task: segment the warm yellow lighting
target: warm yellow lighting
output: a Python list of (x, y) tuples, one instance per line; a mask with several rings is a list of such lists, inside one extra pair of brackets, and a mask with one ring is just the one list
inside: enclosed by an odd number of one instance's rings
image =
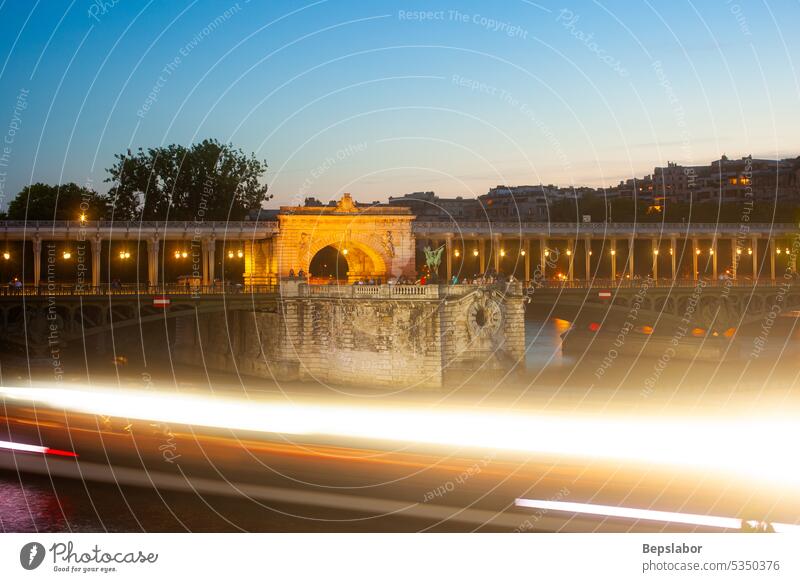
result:
[(590, 250), (588, 254), (590, 255), (588, 256), (592, 256), (593, 252)]
[(64, 259), (68, 260), (69, 259), (71, 258), (71, 252), (69, 251), (64, 251), (62, 255)]
[(459, 409), (442, 410), (402, 405), (394, 407), (273, 401), (170, 392), (138, 391), (93, 386), (86, 389), (0, 386), (0, 397), (80, 413), (196, 427), (275, 434), (314, 436), (318, 439), (333, 438), (371, 439), (377, 443), (382, 441), (521, 452), (530, 455), (549, 455), (566, 459), (611, 460), (696, 470), (703, 474), (793, 485), (800, 483), (800, 465), (792, 462), (798, 429), (796, 420), (790, 414), (777, 412), (760, 417), (753, 411), (744, 411), (741, 415), (699, 414), (681, 417), (644, 413), (636, 417), (625, 414), (582, 415), (552, 412), (511, 412)]
[(234, 256), (234, 255), (233, 251), (228, 251), (228, 258), (233, 258)]
[(121, 251), (120, 250), (119, 255), (120, 259), (126, 259), (130, 258), (130, 253), (127, 251), (123, 251), (125, 250)]
[(547, 248), (544, 252), (544, 256), (549, 258), (550, 252)]
[(698, 249), (695, 251), (696, 255), (700, 255), (701, 253), (700, 249)]
[(456, 257), (460, 257), (460, 252), (457, 248), (454, 252), (454, 256)]
[(612, 249), (610, 252), (610, 253), (613, 257), (616, 253), (616, 250)]
[(659, 254), (659, 250), (657, 249), (653, 249), (653, 254), (657, 256)]
[(522, 255), (520, 256), (524, 256), (526, 255), (526, 251), (525, 250), (521, 250), (520, 254)]
[(752, 248), (748, 248), (748, 254), (751, 255), (753, 254), (753, 252)]
[(779, 248), (777, 248), (776, 251), (777, 254), (781, 254), (781, 249)]
[(11, 255), (10, 254), (10, 253), (6, 251), (6, 252), (3, 253), (3, 256), (4, 260), (9, 260)]
[(500, 256), (503, 257), (506, 255), (505, 251), (506, 250), (502, 249), (500, 251)]
[(345, 248), (342, 251), (343, 256), (348, 254), (348, 250), (349, 249)]
[(787, 247), (785, 250), (785, 254), (789, 255), (787, 254), (789, 254), (789, 250)]
[(736, 254), (739, 255), (741, 255), (742, 251), (740, 248), (737, 248), (736, 250)]
[(187, 251), (182, 251), (181, 254), (181, 258), (187, 258), (188, 256), (188, 255)]
[(473, 252), (473, 254), (476, 258), (479, 254), (479, 252), (476, 248)]
[(237, 257), (239, 258), (243, 258), (244, 254), (242, 250), (238, 250), (237, 253)]
[(712, 248), (710, 249), (709, 250), (709, 254), (712, 255), (714, 254), (714, 249)]
[(567, 249), (566, 252), (567, 256), (571, 256), (572, 252), (571, 249)]
[(82, 213), (79, 218), (79, 219), (81, 222), (85, 222), (87, 218), (86, 214)]
[(177, 259), (180, 259), (180, 251), (177, 251), (177, 249), (174, 253), (174, 257)]
[(673, 248), (670, 248), (669, 250), (669, 254), (672, 255), (673, 255)]

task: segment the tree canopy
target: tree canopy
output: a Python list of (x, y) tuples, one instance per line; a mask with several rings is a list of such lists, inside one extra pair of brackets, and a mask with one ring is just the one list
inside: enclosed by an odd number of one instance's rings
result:
[(238, 220), (244, 218), (251, 209), (258, 209), (268, 198), (266, 185), (261, 184), (259, 180), (266, 172), (267, 164), (228, 144), (223, 144), (215, 140), (205, 140), (190, 147), (172, 145), (115, 155), (116, 163), (108, 169), (109, 177), (106, 181), (113, 183), (108, 194), (115, 219), (170, 220)]
[(92, 190), (73, 183), (58, 185), (52, 185), (37, 183), (25, 187), (9, 204), (5, 217), (10, 220), (79, 220), (82, 214), (89, 220), (105, 219), (107, 212), (107, 200)]

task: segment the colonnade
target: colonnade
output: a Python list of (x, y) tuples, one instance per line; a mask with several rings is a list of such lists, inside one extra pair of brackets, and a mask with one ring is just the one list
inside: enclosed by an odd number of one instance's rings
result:
[[(711, 277), (716, 280), (723, 273), (734, 280), (739, 277), (743, 261), (750, 262), (750, 275), (754, 278), (766, 278), (759, 260), (768, 257), (769, 279), (774, 280), (778, 277), (776, 259), (784, 259), (786, 272), (797, 273), (797, 248), (792, 249), (792, 241), (754, 236), (743, 238), (693, 236), (689, 237), (601, 237), (585, 236), (578, 238), (550, 237), (513, 237), (497, 235), (486, 237), (457, 237), (451, 234), (440, 237), (422, 238), (435, 246), (445, 245), (444, 269), (447, 280), (451, 279), (459, 263), (463, 265), (474, 256), (478, 273), (486, 273), (488, 269), (498, 273), (522, 270), (521, 277), (525, 281), (531, 281), (535, 276), (544, 277), (566, 258), (566, 265), (559, 278), (570, 281), (580, 278), (591, 279), (599, 261), (608, 260), (607, 271), (612, 279), (648, 274), (654, 278), (679, 278), (684, 261), (688, 262), (687, 255), (691, 257), (691, 279), (699, 280), (710, 266)], [(729, 266), (720, 272), (720, 241), (730, 248)], [(638, 267), (635, 260), (643, 254), (642, 245), (648, 250), (652, 260), (646, 270)], [(601, 245), (602, 254), (595, 253), (593, 243)], [(512, 260), (513, 269), (504, 268), (507, 258)], [(538, 249), (538, 257), (533, 258), (532, 246)], [(666, 266), (662, 257), (668, 253), (670, 258)], [(582, 254), (583, 265), (576, 264)], [(624, 252), (620, 253), (620, 243), (624, 244)], [(510, 253), (519, 253), (511, 258)], [(759, 249), (760, 240), (763, 253)]]
[[(77, 243), (84, 245), (90, 249), (90, 261), (87, 269), (91, 276), (91, 287), (101, 286), (101, 267), (104, 245), (116, 242), (121, 249), (120, 259), (136, 259), (135, 254), (140, 247), (137, 240), (104, 239), (100, 236), (93, 236), (83, 240), (47, 239), (37, 234), (31, 239), (33, 256), (33, 285), (39, 287), (42, 283), (43, 248), (51, 244), (60, 243), (71, 245)], [(215, 280), (217, 240), (214, 236), (209, 238), (172, 240), (166, 241), (176, 248), (173, 254), (176, 260), (188, 260), (190, 267), (189, 276), (197, 277), (204, 286), (211, 285)], [(166, 261), (169, 257), (166, 253), (164, 241), (157, 237), (145, 239), (146, 249), (144, 255), (147, 266), (147, 282), (151, 285), (158, 285), (163, 271), (163, 263), (160, 258), (164, 249)], [(71, 260), (73, 253), (65, 250), (57, 257), (52, 260)], [(233, 255), (240, 260), (244, 255), (239, 252)], [(5, 259), (10, 260), (12, 254), (7, 250)], [(6, 241), (11, 242), (25, 243), (23, 241)], [(125, 246), (125, 242), (129, 243), (131, 247)]]

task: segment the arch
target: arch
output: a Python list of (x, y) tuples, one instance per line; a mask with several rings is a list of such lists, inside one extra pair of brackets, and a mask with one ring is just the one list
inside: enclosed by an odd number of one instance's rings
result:
[(308, 271), (310, 283), (323, 283), (329, 280), (346, 280), (350, 267), (346, 257), (337, 249), (332, 244), (322, 248), (311, 258)]
[(390, 274), (386, 259), (380, 250), (381, 242), (376, 237), (354, 233), (347, 237), (344, 232), (338, 232), (317, 238), (313, 236), (308, 245), (308, 249), (304, 256), (301, 250), (300, 263), (300, 268), (306, 272), (310, 272), (310, 264), (314, 257), (323, 249), (330, 246), (346, 255), (349, 269), (348, 280), (352, 281), (361, 278), (380, 278), (385, 282)]

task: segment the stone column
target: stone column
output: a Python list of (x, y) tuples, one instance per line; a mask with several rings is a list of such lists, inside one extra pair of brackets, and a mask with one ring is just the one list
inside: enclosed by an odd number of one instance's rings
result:
[(479, 254), (480, 272), (481, 274), (485, 273), (485, 247), (483, 239), (477, 239)]
[(693, 280), (697, 281), (699, 277), (698, 268), (698, 242), (696, 238), (692, 238), (692, 250)]
[(530, 270), (530, 239), (524, 239), (522, 246), (523, 250), (522, 251), (524, 258), (524, 280), (526, 283), (530, 282), (531, 275)]
[(159, 253), (160, 242), (158, 238), (152, 238), (147, 241), (148, 253), (148, 278), (151, 286), (157, 286), (159, 282)]
[(568, 273), (568, 280), (573, 282), (574, 278), (574, 258), (575, 250), (572, 239), (567, 242)]
[(671, 269), (671, 273), (672, 279), (674, 282), (677, 278), (677, 240), (675, 237), (671, 237), (670, 241)]
[(714, 281), (717, 281), (718, 275), (718, 263), (717, 242), (717, 238), (713, 238), (710, 251), (712, 256), (712, 276)]
[(754, 283), (758, 278), (758, 274), (758, 238), (754, 236), (751, 240), (752, 250), (752, 276)]
[(659, 247), (659, 243), (658, 239), (654, 238), (651, 242), (652, 250), (652, 275), (654, 280), (658, 281), (658, 267)]
[[(34, 287), (38, 287), (41, 283), (41, 258), (42, 240), (38, 235), (33, 238), (33, 283)], [(24, 240), (22, 246), (22, 251), (24, 255)]]
[(499, 235), (495, 235), (492, 239), (491, 243), (493, 262), (493, 268), (495, 273), (500, 273), (500, 262), (501, 240)]
[(612, 238), (610, 241), (611, 271), (611, 276), (612, 282), (616, 283), (616, 239)]
[(631, 237), (629, 240), (628, 250), (629, 270), (629, 274), (632, 281), (635, 274), (635, 238)]
[(101, 278), (101, 258), (102, 242), (100, 236), (98, 235), (91, 238), (92, 267), (91, 265), (92, 272), (92, 287), (96, 288), (100, 286)]
[(545, 254), (547, 246), (547, 239), (542, 236), (539, 240), (539, 262), (541, 273), (542, 279), (546, 281), (547, 278), (546, 273), (546, 258)]
[(585, 277), (587, 281), (591, 280), (591, 254), (592, 252), (591, 237), (587, 237), (584, 239), (585, 247)]
[(215, 238), (213, 237), (207, 241), (206, 257), (208, 281), (207, 281), (206, 285), (210, 286), (213, 285), (215, 277)]
[(452, 235), (448, 235), (445, 239), (446, 268), (446, 272), (447, 282), (448, 284), (452, 279), (452, 255), (453, 251), (452, 246)]
[(776, 278), (775, 260), (776, 250), (775, 240), (771, 237), (768, 241), (768, 252), (770, 256), (770, 279), (774, 282)]

